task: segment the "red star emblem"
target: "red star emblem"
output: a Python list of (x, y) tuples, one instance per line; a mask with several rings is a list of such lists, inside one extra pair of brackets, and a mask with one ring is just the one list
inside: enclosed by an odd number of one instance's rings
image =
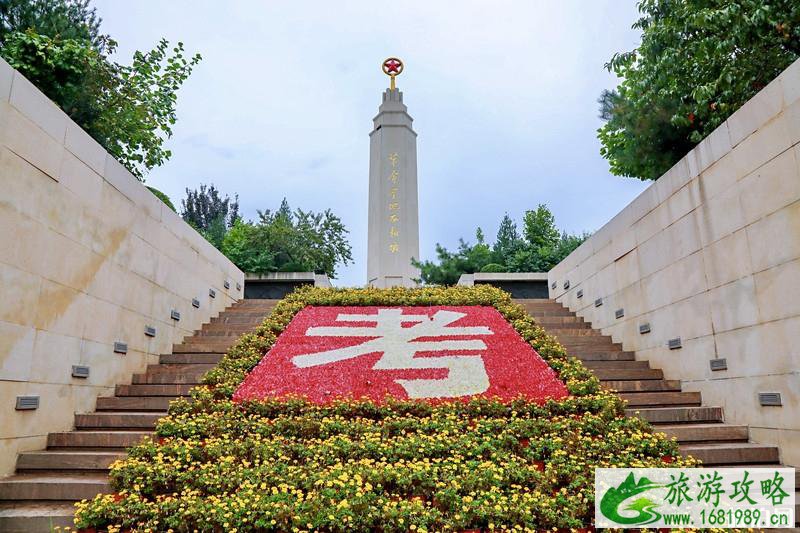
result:
[(384, 63), (385, 71), (388, 73), (399, 73), (399, 69), (401, 65), (401, 63), (394, 59), (390, 59)]

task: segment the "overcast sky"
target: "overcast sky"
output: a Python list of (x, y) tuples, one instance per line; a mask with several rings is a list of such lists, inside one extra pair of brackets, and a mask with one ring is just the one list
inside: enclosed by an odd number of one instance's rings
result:
[(255, 218), (257, 209), (276, 209), (284, 196), (292, 206), (316, 211), (331, 208), (349, 228), (355, 263), (340, 269), (336, 285), (363, 285), (366, 281), (368, 134), (388, 80), (379, 66), (388, 55), (403, 58), (407, 69), (397, 80), (418, 134), (420, 241), (422, 259), (433, 259), (436, 242), (453, 248), (461, 236), (473, 241), (476, 225), (492, 240), (504, 212), (519, 220), (524, 211), (544, 202), (553, 210), (558, 226), (571, 232), (596, 231), (647, 186), (637, 180), (610, 176), (607, 162), (599, 156), (597, 98), (602, 89), (615, 86), (615, 78), (602, 67), (615, 52), (635, 48), (639, 34), (630, 28), (637, 16), (634, 0), (582, 1), (377, 1), (339, 2), (94, 0), (103, 21), (102, 30), (120, 42), (118, 62), (127, 62), (134, 49), (149, 50), (160, 37), (183, 42), (190, 52), (200, 52), (204, 58), (178, 95), (178, 122), (169, 144), (173, 159), (149, 175), (147, 183), (165, 191), (177, 206), (186, 188), (212, 182), (228, 194), (238, 193), (244, 218)]

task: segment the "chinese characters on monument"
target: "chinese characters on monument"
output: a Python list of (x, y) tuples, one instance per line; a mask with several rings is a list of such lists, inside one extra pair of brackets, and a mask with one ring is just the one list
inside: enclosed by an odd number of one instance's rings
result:
[(388, 218), (391, 225), (389, 231), (390, 242), (389, 247), (390, 253), (396, 253), (400, 250), (397, 240), (399, 233), (397, 226), (399, 219), (398, 183), (399, 173), (397, 166), (399, 155), (395, 152), (388, 155), (388, 160), (390, 161), (392, 170), (389, 176), (389, 181), (391, 182), (389, 202), (388, 206), (389, 208)]

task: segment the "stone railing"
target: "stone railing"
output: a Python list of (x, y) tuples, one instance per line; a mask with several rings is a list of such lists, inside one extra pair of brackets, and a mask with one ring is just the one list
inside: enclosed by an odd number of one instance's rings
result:
[(724, 406), (728, 422), (749, 424), (753, 441), (781, 445), (784, 462), (800, 466), (800, 312), (800, 60), (792, 65), (549, 273), (551, 295), (643, 359), (664, 370), (666, 377), (683, 381), (684, 390), (702, 391), (704, 403)]
[(45, 447), (47, 432), (72, 429), (74, 412), (92, 411), (97, 395), (112, 392), (114, 384), (129, 382), (132, 373), (139, 372), (208, 319), (243, 296), (243, 273), (157, 198), (25, 78), (0, 59), (0, 283), (0, 475), (12, 472), (17, 452)]

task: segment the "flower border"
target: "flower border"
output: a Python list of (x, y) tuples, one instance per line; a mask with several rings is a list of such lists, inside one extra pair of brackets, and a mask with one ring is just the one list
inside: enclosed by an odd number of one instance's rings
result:
[[(261, 399), (233, 403), (232, 395), (247, 375), (262, 359), (297, 313), (306, 306), (493, 306), (525, 341), (553, 368), (571, 395), (561, 400), (547, 400), (543, 405), (521, 399), (505, 403), (480, 397), (452, 408), (456, 416), (501, 418), (501, 425), (516, 422), (518, 413), (547, 419), (548, 425), (587, 433), (593, 432), (595, 441), (604, 427), (613, 435), (607, 438), (621, 450), (606, 450), (611, 460), (594, 466), (694, 466), (698, 461), (680, 456), (675, 440), (654, 432), (646, 421), (624, 417), (625, 402), (613, 391), (601, 388), (600, 382), (578, 359), (567, 355), (565, 348), (536, 322), (507, 292), (488, 285), (474, 287), (427, 287), (417, 289), (339, 289), (302, 287), (280, 300), (270, 314), (253, 333), (243, 335), (217, 365), (203, 376), (202, 384), (191, 389), (191, 400), (179, 399), (171, 403), (168, 416), (158, 421), (155, 439), (146, 439), (129, 450), (129, 457), (111, 465), (112, 485), (117, 492), (78, 503), (75, 523), (78, 528), (112, 531), (161, 529), (163, 523), (182, 524), (186, 506), (198, 506), (206, 521), (213, 514), (216, 525), (211, 530), (247, 531), (253, 529), (334, 530), (346, 522), (303, 523), (289, 528), (290, 521), (273, 527), (248, 523), (246, 518), (228, 513), (217, 519), (217, 505), (228, 509), (217, 496), (204, 496), (188, 488), (170, 494), (157, 493), (150, 485), (164, 471), (164, 456), (176, 466), (200, 447), (212, 446), (212, 439), (198, 443), (191, 440), (203, 424), (222, 427), (221, 445), (236, 448), (226, 460), (235, 461), (243, 452), (227, 439), (236, 424), (249, 424), (249, 418), (283, 416), (285, 411), (293, 416), (307, 411), (316, 421), (330, 416), (360, 416), (367, 411), (378, 416), (428, 415), (439, 408), (424, 400), (394, 400), (378, 406), (366, 400), (341, 400), (325, 406), (311, 405), (304, 399), (295, 397)], [(433, 522), (446, 529), (465, 530), (476, 526), (437, 515), (438, 522), (413, 521), (429, 510), (413, 497), (411, 503), (393, 502), (400, 509), (392, 522), (387, 514), (386, 530), (426, 530)], [(569, 513), (556, 511), (551, 517), (546, 509), (535, 509), (542, 514), (543, 527), (586, 527), (588, 517), (563, 516)], [(558, 443), (521, 438), (515, 446), (568, 455), (557, 449)], [(511, 513), (497, 523), (482, 521), (482, 529), (504, 529), (516, 520)], [(332, 515), (329, 518), (346, 521), (350, 531), (358, 529), (351, 514)], [(579, 483), (584, 505), (592, 495), (584, 494), (589, 482), (585, 477), (568, 484)], [(551, 474), (568, 480), (574, 471), (556, 471)], [(536, 469), (549, 472), (549, 466), (533, 460)], [(251, 486), (248, 498), (254, 498)]]

